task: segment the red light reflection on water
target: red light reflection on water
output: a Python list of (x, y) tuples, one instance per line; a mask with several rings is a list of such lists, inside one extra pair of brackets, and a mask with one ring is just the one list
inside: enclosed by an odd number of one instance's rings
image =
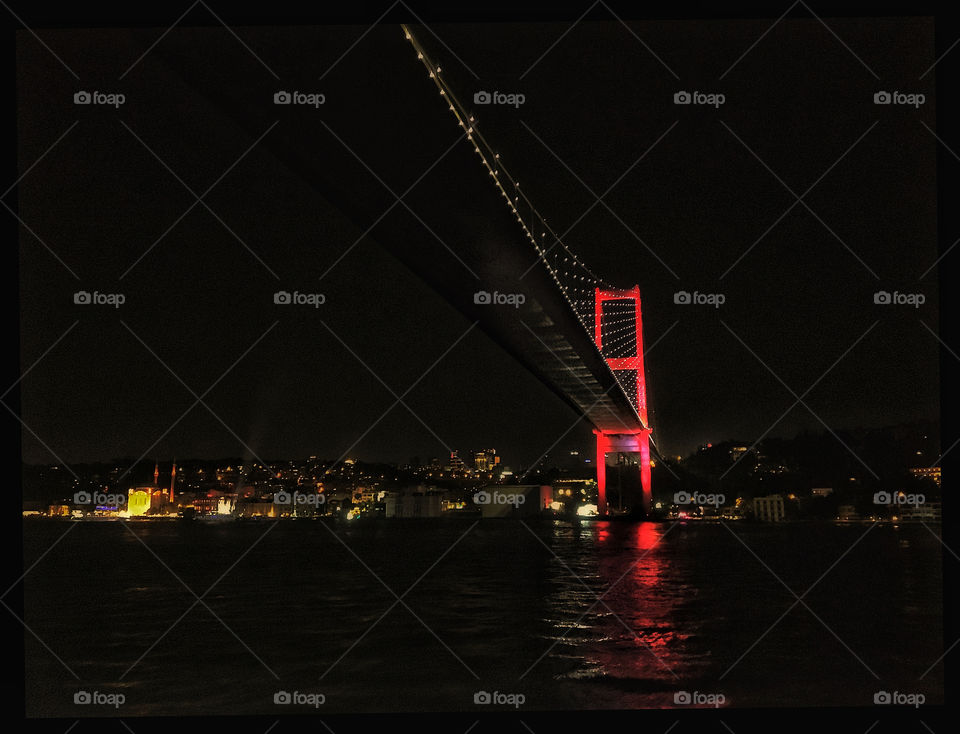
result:
[(636, 524), (596, 523), (597, 568), (601, 600), (591, 611), (592, 631), (582, 650), (586, 662), (597, 672), (613, 678), (657, 682), (657, 690), (666, 681), (673, 682), (682, 664), (682, 644), (687, 635), (677, 628), (674, 618), (676, 608), (683, 602), (682, 590), (670, 583), (666, 558), (660, 544), (668, 526), (646, 522)]

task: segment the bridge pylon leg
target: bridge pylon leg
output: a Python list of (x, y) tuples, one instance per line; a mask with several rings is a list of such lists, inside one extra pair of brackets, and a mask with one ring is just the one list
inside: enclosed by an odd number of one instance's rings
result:
[(610, 452), (639, 454), (642, 495), (642, 507), (645, 514), (650, 515), (652, 502), (650, 452), (649, 454), (649, 436), (652, 430), (648, 429), (622, 434), (606, 433), (597, 429), (593, 429), (597, 439), (597, 451), (596, 466), (598, 493), (597, 507), (600, 516), (606, 516), (608, 511), (606, 488), (606, 472), (605, 455)]
[(650, 468), (649, 439), (650, 430), (648, 429), (640, 433), (640, 466), (642, 497), (642, 505), (645, 515), (649, 517), (652, 507), (651, 472)]
[(597, 449), (596, 468), (598, 492), (598, 514), (604, 517), (607, 513), (606, 480), (606, 472), (605, 455), (609, 448), (609, 439), (602, 432), (595, 430), (594, 432), (597, 437)]

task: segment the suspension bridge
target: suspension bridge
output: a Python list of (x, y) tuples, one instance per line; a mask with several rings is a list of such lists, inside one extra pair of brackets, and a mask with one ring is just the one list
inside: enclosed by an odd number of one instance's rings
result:
[[(644, 365), (640, 286), (614, 283), (597, 275), (561, 238), (527, 195), (493, 144), (482, 132), (476, 111), (463, 102), (408, 25), (378, 39), (382, 49), (375, 60), (359, 54), (354, 62), (369, 70), (369, 87), (357, 91), (352, 104), (326, 104), (321, 115), (289, 114), (283, 118), (284, 134), (263, 134), (276, 123), (278, 108), (246, 89), (210, 83), (174, 51), (158, 47), (165, 64), (219, 113), (244, 129), (364, 232), (358, 240), (370, 238), (401, 261), (588, 422), (595, 433), (599, 515), (607, 515), (606, 454), (638, 454), (644, 511), (649, 512), (651, 501), (651, 449), (656, 452), (649, 421)], [(418, 135), (401, 135), (392, 124), (394, 116), (415, 114)], [(522, 303), (498, 307), (491, 294), (523, 294)], [(455, 215), (434, 219), (427, 213), (439, 207)], [(380, 97), (393, 98), (395, 106), (365, 103)], [(313, 50), (306, 46), (284, 50), (309, 57)], [(329, 273), (352, 248), (348, 248), (330, 265)], [(389, 75), (381, 70), (389, 62)]]

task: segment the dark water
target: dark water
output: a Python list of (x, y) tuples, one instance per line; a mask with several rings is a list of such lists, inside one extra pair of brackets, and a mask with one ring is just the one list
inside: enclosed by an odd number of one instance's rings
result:
[[(28, 567), (65, 531), (70, 531), (24, 578), (26, 622), (39, 639), (25, 631), (28, 716), (63, 716), (311, 713), (309, 704), (274, 705), (275, 691), (324, 694), (320, 713), (353, 712), (489, 710), (503, 706), (474, 704), (475, 691), (524, 695), (521, 710), (671, 707), (677, 691), (722, 694), (724, 707), (872, 705), (876, 690), (924, 694), (927, 704), (942, 703), (942, 652), (941, 544), (926, 527), (862, 526), (610, 523), (525, 525), (515, 521), (446, 520), (327, 524), (314, 521), (212, 524), (184, 521), (128, 524), (25, 521), (25, 556)], [(121, 708), (72, 703), (77, 690), (124, 694)]]

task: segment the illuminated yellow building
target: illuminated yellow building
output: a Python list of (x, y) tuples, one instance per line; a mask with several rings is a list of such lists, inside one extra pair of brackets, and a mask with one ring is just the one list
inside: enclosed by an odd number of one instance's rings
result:
[(488, 449), (480, 451), (474, 452), (474, 467), (477, 471), (486, 472), (492, 471), (500, 462), (500, 457), (496, 455), (495, 449)]
[(137, 516), (146, 514), (150, 510), (154, 487), (142, 487), (140, 488), (131, 488), (128, 492), (128, 497), (127, 510), (130, 516)]

